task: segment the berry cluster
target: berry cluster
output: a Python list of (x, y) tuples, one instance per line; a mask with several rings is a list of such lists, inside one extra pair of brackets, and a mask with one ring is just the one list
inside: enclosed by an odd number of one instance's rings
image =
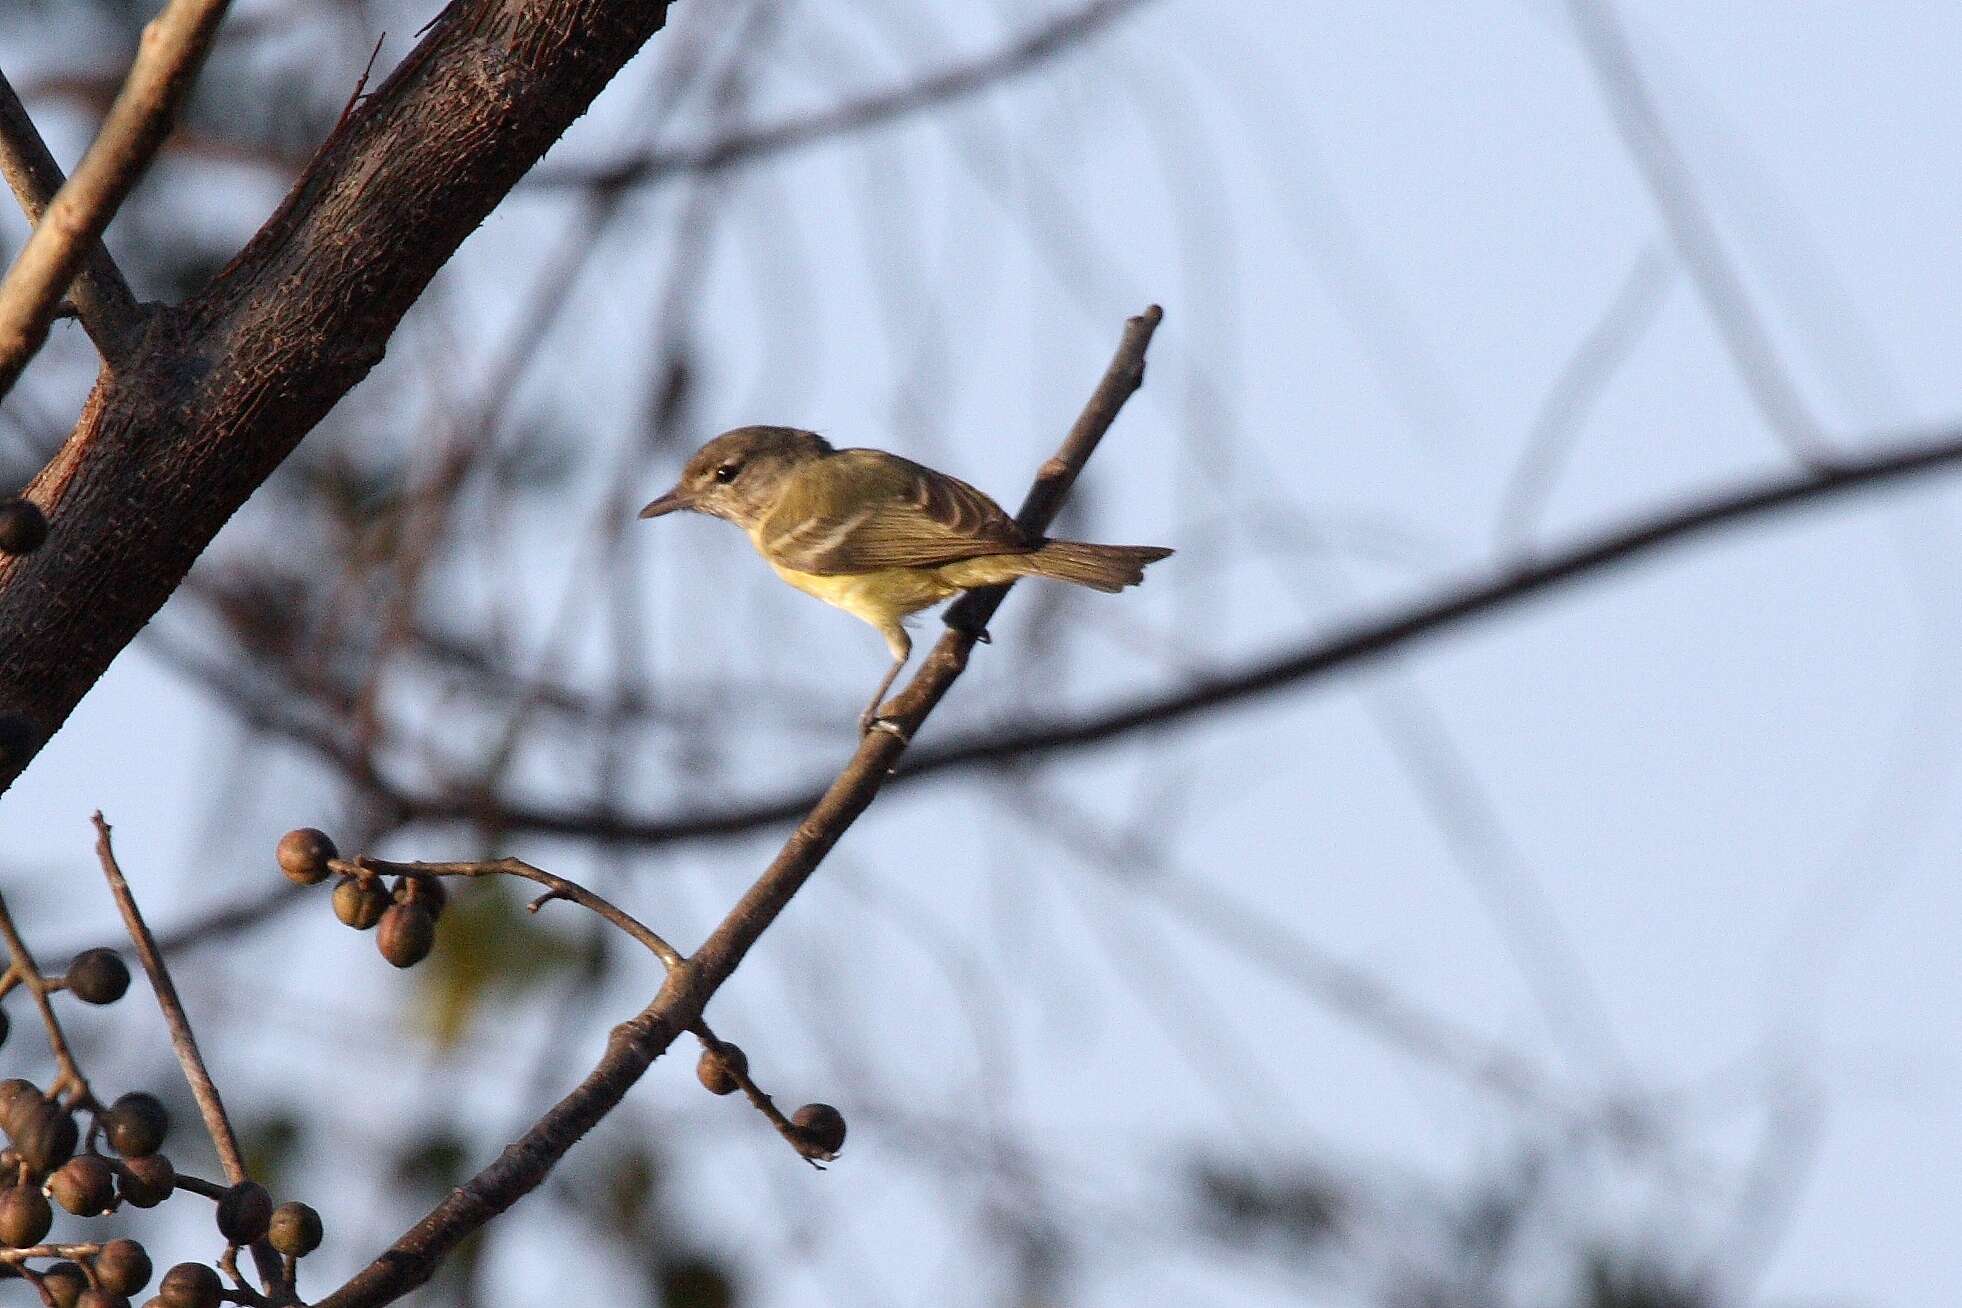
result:
[[(47, 1090), (23, 1078), (0, 1081), (0, 1128), (8, 1142), (0, 1151), (0, 1277), (28, 1279), (58, 1308), (123, 1308), (151, 1281), (153, 1266), (146, 1248), (134, 1239), (116, 1238), (103, 1243), (43, 1246), (54, 1221), (54, 1205), (83, 1219), (106, 1216), (125, 1204), (147, 1210), (185, 1188), (215, 1198), (218, 1230), (231, 1248), (264, 1240), (289, 1259), (303, 1256), (319, 1246), (323, 1231), (317, 1213), (297, 1201), (275, 1207), (264, 1188), (249, 1180), (228, 1188), (180, 1175), (163, 1151), (172, 1123), (159, 1099), (142, 1091), (127, 1092), (105, 1107), (77, 1076), (65, 1073)], [(128, 990), (131, 974), (116, 952), (100, 948), (78, 955), (63, 976), (46, 978), (47, 992), (66, 991), (87, 1004), (112, 1004)], [(147, 1308), (215, 1308), (229, 1296), (217, 1272), (208, 1264), (180, 1263), (165, 1274)], [(8, 1025), (0, 1013), (0, 1042)]]
[[(380, 955), (396, 968), (409, 968), (427, 957), (435, 943), (436, 923), (447, 902), (447, 893), (436, 876), (403, 874), (389, 886), (380, 874), (363, 868), (341, 874), (332, 895), (335, 915), (349, 927), (363, 931), (378, 928), (376, 939)], [(299, 885), (316, 885), (332, 874), (339, 855), (333, 840), (315, 828), (301, 828), (288, 832), (277, 845), (276, 859), (284, 875)]]

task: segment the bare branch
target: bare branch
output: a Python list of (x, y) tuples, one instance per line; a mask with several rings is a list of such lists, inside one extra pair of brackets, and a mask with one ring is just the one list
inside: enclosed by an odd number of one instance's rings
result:
[(42, 972), (20, 933), (4, 900), (0, 896), (0, 940), (4, 940), (11, 959), (4, 981), (0, 981), (0, 994), (13, 984), (23, 985), (28, 989), (45, 1026), (58, 1074), (48, 1091), (48, 1098), (59, 1098), (64, 1091), (70, 1092), (72, 1102), (93, 1106), (95, 1101), (48, 996), (55, 986)]
[[(143, 917), (113, 852), (110, 827), (99, 810), (91, 816), (97, 833), (96, 852), (106, 879), (169, 1030), (172, 1045), (229, 1182), (234, 1185), (249, 1179), (239, 1141), (199, 1050), (196, 1039), (161, 952)], [(280, 1268), (278, 1254), (262, 1240), (253, 1246), (254, 1260), (267, 1286), (277, 1285)]]
[(864, 96), (822, 111), (736, 132), (695, 146), (653, 151), (598, 167), (564, 167), (541, 170), (534, 185), (605, 190), (654, 183), (676, 174), (712, 172), (761, 160), (786, 151), (861, 132), (918, 111), (933, 108), (1004, 83), (1069, 50), (1140, 7), (1149, 0), (1094, 0), (1047, 22), (990, 53), (904, 85)]
[[(317, 1304), (315, 1308), (371, 1308), (394, 1300), (427, 1280), (448, 1250), (535, 1188), (577, 1140), (601, 1120), (680, 1034), (701, 1021), (705, 1005), (856, 819), (875, 799), (910, 738), (959, 676), (983, 625), (1006, 592), (978, 592), (962, 607), (973, 626), (948, 630), (896, 704), (894, 715), (906, 735), (877, 730), (864, 735), (854, 756), (775, 858), (695, 953), (669, 972), (662, 990), (646, 1009), (612, 1030), (604, 1056), (585, 1079), (487, 1167), (456, 1189), (373, 1263)], [(1162, 315), (1156, 305), (1129, 321), (1119, 349), (1086, 410), (1055, 457), (1044, 464), (1019, 518), (1025, 527), (1041, 532), (1126, 399), (1142, 381), (1144, 353)]]
[(172, 0), (145, 29), (135, 62), (102, 127), (74, 173), (54, 196), (0, 287), (0, 396), (9, 391), (46, 334), (51, 313), (99, 241), (109, 222), (151, 162), (192, 83), (230, 0)]
[[(38, 225), (66, 180), (11, 84), (0, 72), (0, 170), (31, 223)], [(77, 315), (105, 360), (114, 367), (140, 322), (142, 312), (120, 271), (99, 239), (87, 243), (77, 277), (69, 289)]]

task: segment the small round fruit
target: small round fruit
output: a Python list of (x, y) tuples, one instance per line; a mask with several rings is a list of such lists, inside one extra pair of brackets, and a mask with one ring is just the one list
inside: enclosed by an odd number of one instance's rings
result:
[(217, 1203), (216, 1216), (218, 1229), (231, 1244), (248, 1244), (265, 1237), (273, 1208), (271, 1197), (265, 1187), (248, 1179), (232, 1186)]
[(42, 1099), (37, 1107), (31, 1104), (23, 1107), (17, 1115), (17, 1128), (10, 1133), (16, 1151), (23, 1162), (36, 1173), (50, 1172), (64, 1163), (72, 1156), (79, 1141), (79, 1131), (72, 1115), (55, 1104)]
[(747, 1072), (747, 1057), (738, 1046), (724, 1042), (717, 1046), (704, 1048), (697, 1065), (697, 1077), (701, 1084), (713, 1094), (726, 1095), (740, 1088), (737, 1077)]
[(153, 1269), (152, 1261), (143, 1245), (131, 1238), (118, 1238), (108, 1242), (94, 1260), (94, 1268), (102, 1288), (116, 1294), (131, 1295), (142, 1289), (150, 1280)]
[(83, 1293), (76, 1303), (76, 1308), (131, 1308), (131, 1301), (127, 1296), (111, 1292), (100, 1287)]
[(845, 1120), (836, 1108), (821, 1102), (801, 1106), (790, 1119), (802, 1138), (824, 1153), (835, 1154), (842, 1148), (847, 1132)]
[(364, 931), (373, 928), (381, 919), (390, 902), (388, 893), (378, 878), (360, 878), (346, 874), (337, 885), (333, 893), (333, 907), (338, 918), (345, 924), (355, 929)]
[(48, 1201), (38, 1188), (30, 1185), (14, 1185), (0, 1191), (0, 1245), (16, 1248), (35, 1246), (46, 1236), (52, 1225), (53, 1215)]
[(288, 832), (280, 839), (276, 851), (276, 859), (281, 870), (291, 880), (300, 885), (315, 885), (326, 879), (330, 872), (327, 862), (338, 857), (338, 851), (332, 839), (316, 828), (300, 828)]
[(392, 904), (382, 915), (377, 942), (382, 956), (396, 968), (408, 968), (426, 958), (435, 942), (435, 917), (421, 901)]
[(323, 1238), (322, 1222), (317, 1212), (307, 1204), (291, 1200), (274, 1209), (268, 1228), (267, 1238), (276, 1250), (282, 1254), (294, 1257), (303, 1257), (317, 1249)]
[(160, 1154), (124, 1158), (116, 1168), (118, 1190), (124, 1202), (141, 1209), (152, 1208), (169, 1197), (175, 1189), (175, 1170), (169, 1159)]
[(105, 1005), (113, 1003), (122, 997), (130, 985), (130, 975), (127, 965), (115, 951), (104, 947), (84, 951), (71, 962), (66, 977), (68, 989), (80, 999), (92, 1005)]
[(39, 507), (22, 497), (15, 496), (0, 500), (0, 552), (13, 555), (32, 553), (45, 541), (48, 529), (46, 518)]
[(40, 1088), (31, 1082), (20, 1078), (12, 1078), (0, 1082), (0, 1127), (11, 1136), (20, 1121), (23, 1110), (45, 1101)]
[(54, 1173), (48, 1186), (53, 1199), (71, 1214), (84, 1217), (97, 1216), (107, 1210), (115, 1198), (115, 1173), (109, 1162), (96, 1154), (82, 1154), (71, 1159)]
[(126, 1157), (153, 1155), (160, 1149), (168, 1133), (170, 1123), (168, 1112), (156, 1097), (144, 1092), (134, 1091), (119, 1097), (103, 1117), (101, 1123), (111, 1145), (118, 1153)]
[(158, 1299), (168, 1308), (217, 1308), (221, 1300), (222, 1284), (216, 1271), (208, 1265), (186, 1262), (174, 1266), (166, 1272), (159, 1285)]
[(57, 1308), (75, 1308), (76, 1303), (89, 1287), (85, 1272), (76, 1262), (64, 1260), (50, 1265), (42, 1275), (42, 1288), (52, 1297)]

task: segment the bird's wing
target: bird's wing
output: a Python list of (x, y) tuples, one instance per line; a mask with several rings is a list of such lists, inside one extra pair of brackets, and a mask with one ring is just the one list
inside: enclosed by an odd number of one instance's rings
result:
[(1037, 545), (990, 497), (969, 484), (903, 458), (877, 450), (845, 449), (804, 465), (759, 527), (757, 539), (766, 556), (783, 567), (823, 575), (858, 573), (893, 567), (927, 567), (984, 555), (1027, 551)]

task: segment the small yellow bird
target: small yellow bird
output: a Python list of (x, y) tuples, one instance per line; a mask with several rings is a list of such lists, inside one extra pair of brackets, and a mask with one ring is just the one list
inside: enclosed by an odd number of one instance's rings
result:
[(965, 590), (1037, 575), (1113, 593), (1142, 581), (1144, 566), (1172, 554), (1170, 548), (1104, 545), (1042, 538), (1027, 533), (987, 495), (963, 481), (888, 452), (862, 448), (837, 450), (814, 432), (775, 426), (744, 426), (710, 440), (689, 459), (675, 487), (640, 510), (643, 519), (689, 509), (729, 520), (746, 530), (756, 550), (786, 582), (876, 627), (895, 658), (860, 719), (861, 731), (885, 725), (878, 717), (880, 702), (910, 657), (911, 641), (902, 624), (906, 616)]

